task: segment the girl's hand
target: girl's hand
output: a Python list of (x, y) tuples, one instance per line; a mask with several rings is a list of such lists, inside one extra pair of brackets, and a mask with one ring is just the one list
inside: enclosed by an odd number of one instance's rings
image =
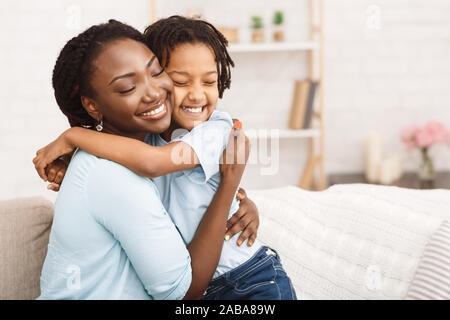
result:
[(228, 144), (226, 148), (223, 153), (220, 166), (220, 171), (222, 178), (225, 183), (230, 183), (234, 184), (236, 189), (238, 188), (242, 175), (245, 169), (246, 164), (249, 156), (250, 148), (249, 139), (245, 135), (242, 128), (236, 129), (234, 126), (230, 134)]
[(240, 188), (236, 197), (240, 201), (240, 205), (238, 211), (228, 220), (225, 238), (227, 241), (240, 231), (242, 232), (237, 241), (237, 245), (240, 246), (248, 238), (247, 246), (252, 246), (256, 238), (259, 225), (259, 215), (258, 210), (256, 206), (253, 201), (248, 198), (244, 189)]
[(50, 182), (56, 181), (54, 177), (51, 181), (48, 175), (52, 176), (57, 174), (60, 170), (54, 171), (57, 169), (51, 170), (53, 168), (46, 169), (51, 163), (60, 157), (64, 155), (69, 154), (73, 152), (76, 146), (71, 145), (67, 137), (67, 130), (55, 140), (45, 147), (40, 149), (36, 152), (36, 156), (33, 160), (34, 165), (37, 172), (40, 177), (45, 181), (50, 181)]
[(57, 159), (51, 163), (46, 167), (45, 171), (48, 178), (48, 182), (50, 182), (50, 183), (47, 187), (47, 189), (51, 190), (56, 192), (59, 191), (61, 183), (65, 175), (68, 165), (66, 162), (60, 159)]

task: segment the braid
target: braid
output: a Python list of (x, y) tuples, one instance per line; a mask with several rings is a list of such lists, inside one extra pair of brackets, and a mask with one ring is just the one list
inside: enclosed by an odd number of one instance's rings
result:
[(83, 63), (96, 33), (95, 25), (77, 37), (71, 39), (66, 45), (61, 52), (54, 67), (52, 80), (55, 93), (56, 100), (62, 111), (68, 118), (71, 126), (89, 125), (92, 126), (95, 120), (91, 118), (81, 104), (80, 93), (80, 88), (81, 80), (87, 81), (81, 75), (83, 67)]
[(143, 38), (141, 33), (132, 27), (115, 20), (109, 20), (108, 23), (93, 26), (72, 39), (64, 46), (59, 55), (53, 70), (52, 83), (56, 100), (62, 112), (67, 116), (70, 126), (94, 126), (97, 119), (93, 119), (87, 112), (82, 105), (81, 100), (81, 96), (94, 97), (95, 93), (91, 87), (90, 82), (93, 70), (92, 62), (100, 52), (104, 44), (118, 39), (129, 38), (143, 43)]
[(172, 16), (168, 18), (159, 20), (146, 28), (144, 32), (145, 42), (155, 54), (160, 62), (164, 63), (164, 67), (168, 66), (170, 59), (170, 54), (177, 45), (187, 43), (202, 43), (210, 47), (213, 51), (215, 56), (218, 75), (218, 85), (219, 97), (222, 98), (224, 90), (230, 88), (231, 82), (231, 67), (234, 67), (234, 63), (227, 50), (228, 42), (224, 36), (211, 24), (205, 21), (201, 20), (187, 18), (180, 16)]

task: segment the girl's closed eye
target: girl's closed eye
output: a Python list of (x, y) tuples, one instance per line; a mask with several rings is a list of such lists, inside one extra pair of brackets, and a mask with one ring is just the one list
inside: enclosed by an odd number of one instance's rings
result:
[(160, 76), (164, 73), (165, 69), (166, 68), (161, 68), (161, 70), (154, 74), (152, 74), (152, 77), (156, 77), (155, 78)]
[(181, 81), (173, 80), (174, 85), (179, 86), (185, 86), (189, 83), (186, 81)]

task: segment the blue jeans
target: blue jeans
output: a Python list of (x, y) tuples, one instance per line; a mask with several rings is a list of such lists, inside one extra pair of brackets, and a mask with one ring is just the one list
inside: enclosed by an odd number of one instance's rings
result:
[(264, 245), (253, 257), (243, 264), (236, 268), (212, 280), (203, 296), (202, 300), (297, 300), (296, 294), (291, 282), (281, 264), (280, 258), (276, 251)]

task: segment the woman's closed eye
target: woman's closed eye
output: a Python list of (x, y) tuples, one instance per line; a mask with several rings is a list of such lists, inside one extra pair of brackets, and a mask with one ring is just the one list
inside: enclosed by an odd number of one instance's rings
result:
[(134, 86), (127, 89), (121, 90), (119, 90), (120, 95), (121, 94), (126, 94), (132, 91), (137, 87)]
[(209, 85), (213, 85), (217, 82), (215, 80), (213, 81), (205, 81), (204, 84)]

